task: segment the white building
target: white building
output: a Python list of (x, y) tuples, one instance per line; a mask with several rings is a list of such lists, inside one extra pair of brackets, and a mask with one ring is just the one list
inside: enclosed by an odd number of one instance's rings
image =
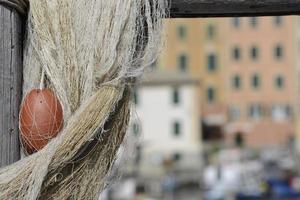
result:
[(147, 76), (137, 89), (134, 96), (135, 106), (132, 117), (130, 133), (140, 136), (141, 154), (140, 171), (147, 174), (158, 174), (162, 173), (164, 164), (171, 163), (172, 167), (183, 171), (196, 170), (200, 170), (201, 166), (201, 124), (198, 92), (199, 82), (186, 74), (177, 74), (157, 72)]
[(299, 47), (300, 41), (300, 26), (299, 28), (300, 21), (300, 17), (295, 17), (294, 25), (295, 29), (294, 40), (295, 40), (294, 44), (294, 67), (295, 71), (294, 75), (295, 83), (294, 81), (295, 103), (295, 108), (294, 112), (295, 118), (295, 128), (296, 128), (295, 132), (296, 132), (295, 136), (296, 140), (295, 143), (297, 152), (300, 153), (300, 55), (300, 45)]

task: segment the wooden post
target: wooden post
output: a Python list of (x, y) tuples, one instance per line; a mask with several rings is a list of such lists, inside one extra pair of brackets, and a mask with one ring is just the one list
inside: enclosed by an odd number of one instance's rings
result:
[(0, 167), (2, 167), (15, 162), (20, 159), (20, 149), (18, 131), (18, 124), (19, 106), (21, 102), (22, 94), (22, 47), (23, 38), (22, 35), (22, 21), (20, 15), (16, 12), (0, 5), (0, 28), (1, 32), (0, 41)]

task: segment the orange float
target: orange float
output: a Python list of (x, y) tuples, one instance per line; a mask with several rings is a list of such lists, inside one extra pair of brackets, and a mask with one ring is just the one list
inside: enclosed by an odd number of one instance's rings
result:
[(52, 90), (48, 89), (33, 89), (26, 95), (21, 106), (19, 121), (20, 125), (21, 139), (28, 154), (31, 154), (41, 149), (53, 138), (57, 136), (61, 129), (63, 124), (63, 112), (62, 107), (58, 99)]

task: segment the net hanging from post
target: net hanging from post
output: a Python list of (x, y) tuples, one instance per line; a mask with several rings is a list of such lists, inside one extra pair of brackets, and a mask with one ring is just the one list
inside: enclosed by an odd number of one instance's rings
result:
[(109, 182), (107, 176), (115, 160), (117, 152), (125, 135), (130, 114), (130, 105), (131, 87), (142, 74), (145, 68), (155, 60), (160, 50), (162, 42), (162, 20), (165, 16), (166, 1), (160, 0), (29, 0), (30, 6), (28, 16), (24, 54), (24, 79), (23, 92), (25, 96), (33, 88), (39, 88), (42, 78), (44, 86), (54, 91), (62, 105), (64, 117), (63, 127), (58, 136), (41, 150), (34, 154), (24, 158), (18, 162), (0, 170), (0, 199), (30, 200), (43, 199), (97, 199)]

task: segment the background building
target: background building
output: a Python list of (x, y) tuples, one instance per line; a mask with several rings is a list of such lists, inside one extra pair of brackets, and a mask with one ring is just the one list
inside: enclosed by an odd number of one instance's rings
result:
[(161, 68), (165, 68), (169, 70), (192, 74), (201, 80), (202, 86), (199, 90), (203, 132), (203, 139), (208, 142), (217, 138), (220, 139), (224, 137), (229, 144), (234, 144), (237, 139), (242, 139), (248, 146), (257, 147), (275, 146), (285, 144), (295, 133), (294, 113), (295, 99), (295, 60), (298, 56), (294, 54), (296, 41), (295, 35), (296, 31), (295, 17), (263, 17), (208, 19), (179, 19), (167, 21), (167, 40), (165, 52), (160, 59)]
[(296, 97), (294, 100), (295, 104), (294, 112), (295, 118), (296, 135), (295, 138), (297, 139), (296, 142), (297, 151), (300, 152), (300, 55), (300, 18), (298, 17), (297, 16), (294, 20), (295, 33), (294, 37), (295, 35), (294, 41), (295, 39), (294, 46), (294, 61), (295, 71), (294, 76), (293, 76), (295, 81), (294, 84), (294, 89)]
[(292, 17), (251, 17), (249, 18), (234, 18), (225, 20), (223, 29), (227, 36), (224, 54), (226, 57), (226, 78), (228, 110), (228, 123), (226, 126), (226, 133), (229, 138), (233, 139), (242, 135), (249, 146), (264, 147), (272, 145), (284, 144), (294, 134), (293, 109), (295, 96), (294, 87), (294, 42), (294, 22)]
[[(166, 46), (164, 53), (160, 59), (161, 66), (171, 71), (176, 71), (182, 73), (186, 73), (191, 74), (201, 80), (201, 86), (198, 91), (200, 97), (198, 102), (200, 106), (199, 112), (202, 116), (203, 138), (205, 140), (213, 140), (222, 138), (222, 127), (225, 123), (226, 115), (225, 95), (224, 74), (224, 58), (222, 55), (224, 47), (224, 38), (220, 30), (220, 26), (222, 23), (222, 19), (207, 19), (203, 20), (197, 19), (177, 19), (175, 20), (166, 20), (166, 29), (167, 31)], [(199, 123), (201, 122), (199, 118)]]
[[(296, 17), (247, 17), (243, 18), (178, 19), (166, 20), (166, 46), (158, 60), (152, 64), (151, 72), (141, 82), (134, 95), (135, 109), (131, 121), (129, 136), (138, 138), (135, 158), (119, 165), (125, 166), (126, 176), (109, 194), (114, 194), (111, 199), (132, 199), (136, 197), (160, 199), (200, 199), (204, 196), (208, 199), (231, 199), (250, 198), (269, 199), (270, 195), (275, 195), (275, 199), (284, 199), (276, 195), (286, 190), (300, 195), (300, 184), (299, 157), (294, 148), (295, 140), (300, 153), (300, 58), (300, 19)], [(272, 186), (271, 181), (283, 183), (284, 190)], [(134, 147), (129, 141), (127, 146)]]
[[(200, 120), (198, 99), (199, 81), (187, 74), (169, 73), (153, 73), (148, 75), (135, 92), (134, 99), (136, 111), (133, 114), (131, 125), (131, 133), (137, 136), (141, 136), (139, 143), (140, 148), (139, 170), (142, 176), (154, 178), (154, 177), (161, 178), (164, 174), (166, 170), (173, 170), (189, 172), (199, 171), (202, 165), (201, 148), (201, 129), (199, 121)], [(196, 177), (194, 173), (190, 173), (191, 177)]]

